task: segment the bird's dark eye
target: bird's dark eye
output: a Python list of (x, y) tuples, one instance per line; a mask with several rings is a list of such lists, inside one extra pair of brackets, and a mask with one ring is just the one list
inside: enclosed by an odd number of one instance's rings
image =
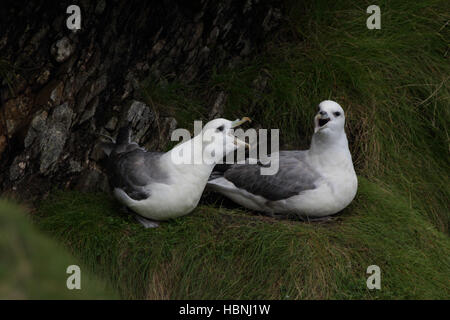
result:
[(341, 115), (341, 113), (339, 112), (334, 112), (334, 116), (337, 117)]
[(222, 132), (224, 129), (224, 125), (219, 126), (216, 130), (219, 132)]

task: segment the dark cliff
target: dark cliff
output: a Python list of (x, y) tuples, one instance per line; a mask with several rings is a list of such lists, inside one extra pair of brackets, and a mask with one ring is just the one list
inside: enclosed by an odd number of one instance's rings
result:
[[(160, 113), (139, 100), (139, 86), (144, 79), (169, 82), (176, 81), (187, 84), (209, 78), (212, 70), (240, 65), (262, 47), (265, 38), (279, 26), (282, 15), (277, 1), (190, 1), (118, 1), (63, 1), (59, 2), (37, 1), (23, 3), (12, 1), (4, 3), (0, 14), (0, 63), (2, 101), (0, 117), (0, 190), (12, 192), (26, 198), (43, 193), (52, 188), (107, 189), (107, 183), (98, 163), (101, 156), (97, 147), (102, 135), (115, 136), (120, 125), (128, 121), (132, 123), (136, 139), (142, 144), (155, 147), (151, 140), (169, 138), (170, 131), (177, 127), (177, 121), (169, 115)], [(81, 29), (75, 32), (67, 29), (66, 20), (70, 16), (65, 9), (73, 3), (81, 8)], [(218, 93), (212, 101), (223, 99)]]

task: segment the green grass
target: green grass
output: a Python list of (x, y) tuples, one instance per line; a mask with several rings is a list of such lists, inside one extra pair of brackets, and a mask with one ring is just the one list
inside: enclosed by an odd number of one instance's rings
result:
[[(35, 228), (28, 220), (22, 209), (10, 203), (0, 200), (0, 299), (112, 299), (118, 297), (107, 286), (96, 278), (76, 259), (65, 251), (65, 250)], [(71, 265), (79, 265), (81, 272), (81, 290), (69, 290), (66, 285), (67, 278), (71, 275), (66, 273), (67, 267)]]
[(199, 90), (199, 86), (182, 84), (177, 81), (174, 81), (169, 83), (164, 80), (158, 82), (150, 77), (141, 83), (141, 89), (138, 95), (143, 99), (160, 115), (174, 117), (177, 121), (179, 127), (193, 131), (193, 121), (201, 119), (206, 119), (207, 113), (207, 107), (203, 104), (201, 99), (195, 95), (195, 92)]
[[(101, 194), (58, 193), (44, 202), (39, 210), (44, 217), (38, 219), (40, 227), (60, 239), (92, 269), (117, 287), (123, 298), (255, 299), (356, 298), (384, 299), (417, 298), (449, 298), (448, 278), (450, 267), (450, 242), (447, 236), (437, 230), (419, 212), (411, 209), (407, 200), (364, 179), (360, 179), (360, 187), (357, 199), (335, 221), (324, 224), (285, 221), (277, 222), (269, 218), (254, 215), (241, 211), (201, 206), (191, 215), (168, 222), (155, 229), (145, 229), (134, 221), (132, 217), (124, 215), (109, 197)], [(373, 264), (380, 266), (382, 273), (382, 290), (372, 292), (366, 288), (366, 268)]]
[[(250, 213), (208, 205), (199, 207), (192, 215), (166, 223), (154, 230), (144, 230), (129, 217), (121, 215), (108, 196), (58, 193), (42, 204), (38, 221), (42, 228), (60, 238), (93, 269), (113, 283), (124, 298), (372, 298), (449, 298), (450, 269), (449, 262), (449, 136), (450, 102), (448, 50), (450, 7), (448, 1), (429, 0), (417, 2), (394, 0), (377, 1), (382, 13), (381, 30), (367, 30), (365, 10), (372, 2), (306, 0), (288, 4), (288, 23), (267, 45), (265, 51), (243, 66), (215, 72), (210, 80), (190, 86), (171, 83), (162, 85), (149, 81), (143, 84), (143, 96), (158, 110), (168, 110), (174, 114), (183, 128), (196, 119), (207, 120), (208, 103), (198, 97), (206, 97), (208, 92), (223, 90), (228, 94), (224, 117), (233, 119), (246, 115), (265, 128), (281, 128), (280, 137), (285, 148), (307, 147), (312, 133), (312, 119), (318, 103), (326, 98), (338, 101), (346, 112), (349, 141), (360, 183), (357, 197), (336, 221), (322, 225), (294, 222), (279, 222)], [(367, 265), (379, 265), (382, 271), (382, 291), (368, 291), (365, 285)], [(258, 77), (267, 78), (267, 88), (261, 93), (253, 84)]]

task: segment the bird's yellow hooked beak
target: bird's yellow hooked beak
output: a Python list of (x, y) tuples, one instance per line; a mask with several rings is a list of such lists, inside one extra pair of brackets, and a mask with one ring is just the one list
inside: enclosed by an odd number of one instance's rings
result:
[[(244, 117), (240, 120), (238, 119), (234, 121), (233, 120), (231, 127), (232, 129), (237, 127), (248, 121), (249, 122), (251, 122), (251, 119), (248, 117)], [(247, 149), (251, 148), (250, 147), (250, 145), (244, 141), (241, 140), (236, 137), (234, 137), (234, 142), (237, 147), (243, 147)]]
[(251, 122), (251, 119), (248, 117), (244, 117), (240, 120), (238, 119), (232, 122), (231, 128), (235, 128), (239, 126), (248, 121), (249, 122)]

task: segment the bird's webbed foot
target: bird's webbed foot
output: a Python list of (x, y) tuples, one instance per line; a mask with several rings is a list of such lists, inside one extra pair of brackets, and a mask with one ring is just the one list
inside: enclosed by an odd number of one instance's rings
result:
[(305, 222), (318, 223), (325, 223), (330, 222), (336, 220), (336, 217), (330, 216), (317, 217), (303, 216), (299, 216), (300, 219)]
[(146, 228), (155, 228), (159, 226), (159, 223), (157, 222), (143, 217), (138, 214), (134, 214), (136, 220)]

